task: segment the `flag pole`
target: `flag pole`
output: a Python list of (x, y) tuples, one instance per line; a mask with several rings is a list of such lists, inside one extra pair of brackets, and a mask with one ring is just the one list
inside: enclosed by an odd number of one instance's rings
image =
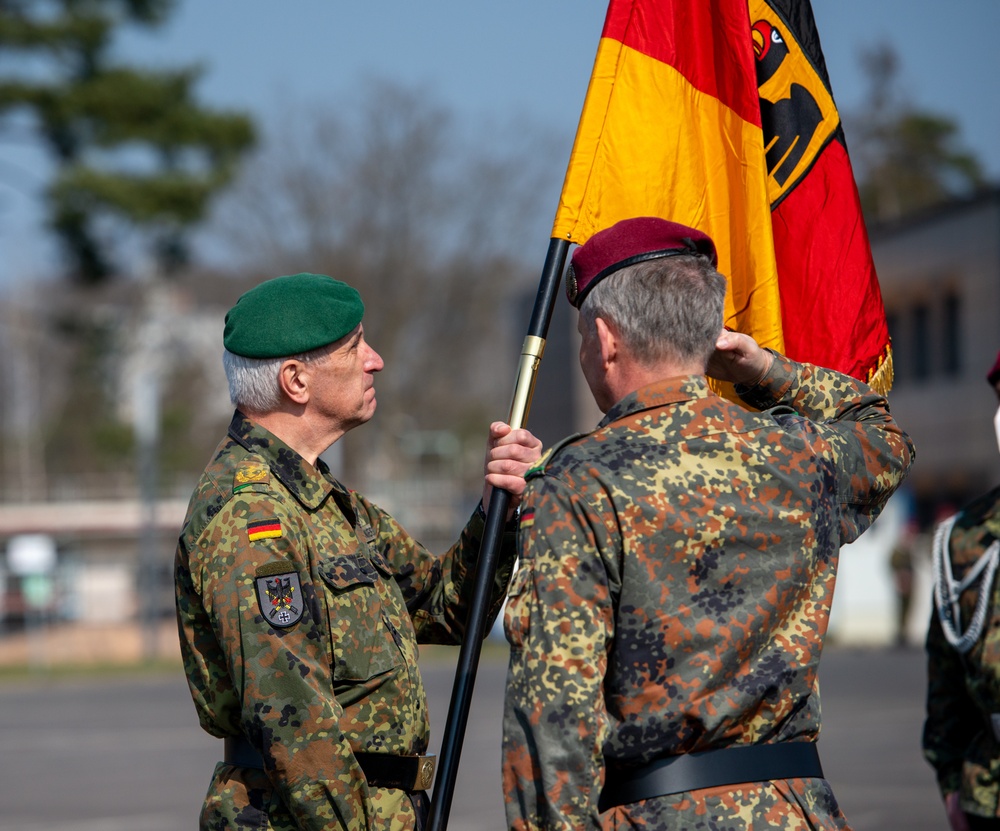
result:
[[(458, 661), (450, 706), (444, 731), (436, 781), (426, 831), (445, 831), (450, 812), (459, 762), (483, 640), (486, 635), (487, 609), (498, 564), (499, 552), (511, 496), (506, 490), (493, 489), (474, 577), (473, 593)], [(523, 346), (508, 422), (515, 429), (526, 423), (538, 367), (544, 350), (545, 340), (560, 282), (560, 278), (570, 244), (568, 240), (554, 238), (550, 241), (535, 302)]]

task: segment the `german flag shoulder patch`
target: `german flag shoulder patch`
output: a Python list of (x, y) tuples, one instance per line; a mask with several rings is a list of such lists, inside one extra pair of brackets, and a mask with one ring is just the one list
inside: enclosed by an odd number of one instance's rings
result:
[(251, 542), (263, 539), (271, 539), (283, 537), (283, 530), (279, 519), (275, 518), (261, 520), (248, 522), (247, 525), (247, 531), (248, 537)]

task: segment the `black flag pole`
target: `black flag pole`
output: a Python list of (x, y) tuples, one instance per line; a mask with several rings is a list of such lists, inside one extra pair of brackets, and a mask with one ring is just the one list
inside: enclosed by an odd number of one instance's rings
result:
[[(482, 644), (486, 635), (487, 609), (498, 565), (499, 550), (511, 497), (508, 491), (493, 489), (484, 534), (475, 571), (473, 590), (464, 637), (460, 650), (447, 721), (445, 725), (436, 781), (433, 793), (427, 831), (443, 831), (447, 827)], [(514, 428), (522, 427), (526, 422), (538, 368), (542, 355), (564, 264), (570, 243), (566, 240), (552, 238), (549, 245), (534, 306), (523, 346), (508, 422)]]

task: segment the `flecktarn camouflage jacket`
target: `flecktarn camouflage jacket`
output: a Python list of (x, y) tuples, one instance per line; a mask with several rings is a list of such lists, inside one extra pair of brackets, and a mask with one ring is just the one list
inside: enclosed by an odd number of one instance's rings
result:
[[(484, 521), (477, 511), (454, 547), (441, 558), (425, 550), (382, 510), (333, 479), (321, 460), (315, 468), (281, 441), (237, 412), (192, 498), (176, 556), (176, 598), (182, 653), (190, 687), (203, 729), (218, 737), (243, 735), (262, 754), (266, 771), (219, 763), (203, 809), (202, 829), (413, 829), (414, 811), (404, 791), (369, 787), (352, 753), (359, 751), (420, 755), (428, 746), (428, 710), (417, 661), (417, 642), (457, 643), (461, 640)], [(513, 564), (514, 533), (503, 542), (491, 612), (498, 613)]]
[(768, 829), (844, 828), (848, 826), (825, 779), (795, 779), (656, 797), (599, 813), (598, 800), (607, 762), (634, 765), (666, 756), (746, 744), (817, 740), (820, 724), (817, 672), (830, 610), (840, 546), (857, 538), (870, 525), (905, 476), (913, 455), (912, 444), (891, 418), (885, 398), (846, 375), (777, 357), (767, 377), (743, 396), (762, 412), (749, 411), (715, 394), (702, 376), (672, 378), (637, 391), (615, 405), (594, 432), (558, 445), (532, 470), (521, 506), (520, 559), (504, 618), (511, 653), (504, 727), (504, 786), (509, 826), (514, 829)]

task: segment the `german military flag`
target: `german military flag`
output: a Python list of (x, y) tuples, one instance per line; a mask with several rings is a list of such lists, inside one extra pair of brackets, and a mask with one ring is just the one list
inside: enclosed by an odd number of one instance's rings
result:
[(630, 216), (655, 214), (708, 232), (718, 245), (721, 271), (729, 277), (725, 324), (794, 358), (841, 370), (887, 390), (891, 383), (888, 332), (856, 189), (809, 2), (798, 0), (611, 0), (551, 235), (580, 244), (597, 231)]
[(806, 0), (750, 0), (749, 6), (768, 173), (768, 192), (781, 296), (784, 339), (788, 356), (844, 371), (886, 392), (892, 384), (891, 354), (885, 315), (857, 190), (811, 7)]

